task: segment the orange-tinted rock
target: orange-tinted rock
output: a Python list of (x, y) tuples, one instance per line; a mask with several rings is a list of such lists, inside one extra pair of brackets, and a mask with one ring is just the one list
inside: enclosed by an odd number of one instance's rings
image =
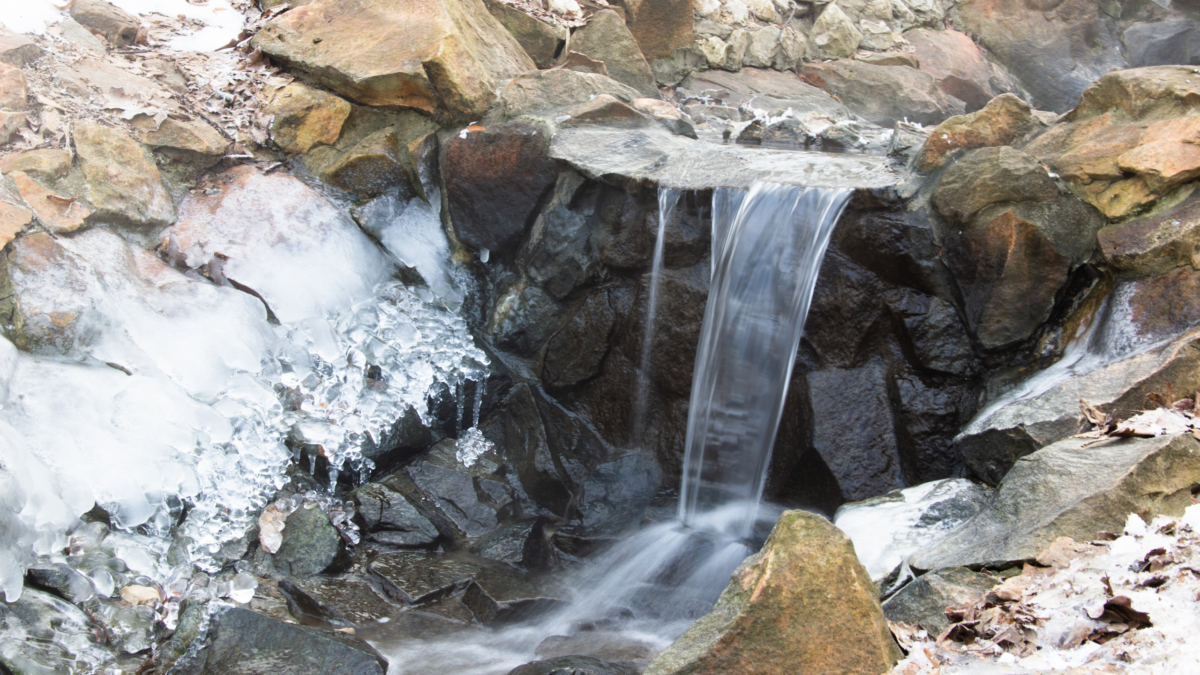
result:
[(624, 3), (627, 24), (643, 54), (648, 61), (669, 58), (673, 49), (690, 46), (693, 42), (693, 0), (636, 0)]
[(969, 36), (954, 30), (933, 30), (920, 28), (905, 32), (905, 38), (913, 45), (920, 69), (933, 75), (945, 92), (965, 102), (968, 113), (980, 110), (993, 98), (990, 69), (986, 58)]
[(23, 172), (15, 171), (9, 175), (16, 185), (21, 197), (34, 212), (38, 219), (46, 228), (55, 233), (71, 232), (81, 228), (91, 211), (72, 197), (63, 197), (55, 194), (43, 187)]
[(1024, 151), (1044, 161), (1066, 180), (1086, 185), (1094, 180), (1116, 180), (1122, 178), (1123, 173), (1117, 164), (1117, 156), (1136, 147), (1141, 142), (1145, 129), (1141, 125), (1121, 124), (1112, 124), (1112, 114), (1105, 115), (1079, 122), (1059, 124), (1024, 147)]
[(482, 0), (316, 0), (310, 4), (290, 10), (268, 23), (254, 40), (265, 53), (289, 67), (300, 71), (345, 97), (367, 105), (413, 108), (433, 115), (440, 111), (460, 120), (476, 119), (488, 108), (505, 80), (537, 67), (513, 37), (484, 7)]
[(265, 111), (274, 117), (271, 124), (272, 140), (285, 152), (300, 154), (308, 152), (314, 145), (321, 144), (331, 145), (336, 142), (352, 109), (351, 105), (339, 97), (297, 82), (288, 85), (279, 91)]
[(9, 339), (20, 349), (37, 353), (69, 353), (76, 345), (77, 340), (87, 338), (73, 329), (77, 320), (89, 310), (90, 302), (86, 295), (90, 281), (89, 272), (48, 233), (38, 232), (13, 240), (0, 255), (0, 323)]
[(1178, 185), (1200, 177), (1200, 118), (1192, 117), (1166, 120), (1152, 123), (1148, 128), (1139, 146), (1120, 155), (1116, 161), (1121, 170), (1142, 176), (1151, 191), (1163, 194)]
[(760, 552), (742, 562), (711, 613), (702, 617), (647, 667), (644, 675), (793, 675), (797, 673), (836, 673), (850, 675), (875, 675), (889, 671), (901, 655), (888, 629), (872, 580), (858, 560), (850, 540), (822, 516), (802, 511), (785, 511)]
[(33, 214), (29, 209), (0, 200), (0, 249), (4, 248), (27, 225), (32, 222)]
[[(164, 154), (179, 159), (199, 159), (202, 164), (210, 166), (221, 160), (231, 143), (209, 124), (202, 120), (178, 120), (168, 117), (156, 126), (152, 124), (137, 128), (137, 137), (142, 143), (159, 150)], [(138, 121), (146, 117), (138, 116), (134, 121), (136, 127)]]
[(164, 186), (154, 158), (146, 148), (132, 139), (123, 131), (93, 123), (82, 123), (75, 127), (74, 139), (78, 158), (87, 186), (87, 196), (96, 218), (136, 226), (166, 226), (175, 220), (175, 212), (173, 203)]
[(405, 170), (407, 148), (401, 146), (395, 129), (390, 127), (371, 134), (350, 148), (328, 166), (318, 171), (319, 176), (331, 185), (367, 197), (377, 196), (392, 188), (402, 185), (402, 193), (411, 194), (412, 190), (408, 183), (408, 175)]
[(1058, 190), (1045, 169), (1030, 155), (1006, 146), (976, 149), (964, 156), (946, 171), (933, 194), (933, 201), (940, 213), (953, 222), (968, 223), (978, 212), (989, 205), (1008, 202), (1046, 202), (1058, 197)]
[(1151, 67), (1121, 70), (1105, 75), (1097, 80), (1084, 91), (1078, 104), (1068, 117), (1073, 120), (1081, 120), (1114, 111), (1121, 119), (1138, 120), (1161, 119), (1191, 115), (1200, 110), (1200, 77), (1193, 66), (1156, 66)]
[(560, 126), (572, 126), (580, 124), (604, 124), (610, 126), (637, 126), (647, 124), (650, 120), (646, 115), (610, 95), (602, 94), (591, 101), (573, 106), (562, 111), (562, 115), (570, 118), (561, 121)]
[(1106, 261), (1117, 270), (1144, 273), (1161, 273), (1178, 266), (1191, 265), (1200, 269), (1200, 193), (1194, 193), (1189, 199), (1164, 213), (1137, 219), (1103, 228), (1098, 233), (1100, 247)]
[(20, 68), (0, 63), (0, 109), (17, 110), (24, 110), (27, 102), (27, 86), (25, 78)]
[(14, 171), (21, 171), (46, 177), (60, 177), (66, 174), (70, 167), (71, 156), (64, 150), (52, 149), (39, 149), (26, 151), (0, 157), (0, 172), (7, 173)]
[(1084, 186), (1080, 191), (1085, 199), (1112, 220), (1119, 220), (1138, 213), (1157, 200), (1161, 195), (1151, 190), (1143, 177), (1139, 176), (1131, 179), (1112, 182), (1097, 182)]
[(1040, 124), (1026, 103), (1012, 94), (1004, 94), (995, 98), (982, 109), (967, 115), (953, 117), (938, 125), (930, 134), (924, 145), (918, 163), (920, 170), (929, 171), (943, 166), (950, 156), (960, 151), (983, 147), (1010, 145), (1027, 135)]

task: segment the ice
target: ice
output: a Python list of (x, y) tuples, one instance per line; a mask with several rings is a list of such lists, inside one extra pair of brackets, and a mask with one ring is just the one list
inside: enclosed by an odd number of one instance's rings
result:
[(456, 459), (458, 463), (468, 468), (474, 465), (478, 458), (494, 449), (493, 445), (485, 438), (479, 429), (472, 427), (464, 432), (456, 442)]
[(982, 508), (988, 500), (987, 491), (968, 480), (955, 478), (927, 483), (863, 501), (842, 506), (835, 515), (834, 524), (852, 539), (857, 556), (873, 579), (878, 579), (888, 574), (916, 551), (935, 542), (963, 524)]
[(432, 196), (435, 206), (416, 197), (406, 203), (396, 196), (390, 195), (376, 199), (361, 209), (358, 216), (365, 230), (377, 238), (390, 253), (406, 266), (417, 271), (433, 293), (455, 307), (461, 305), (465, 296), (466, 278), (459, 266), (454, 262), (448, 239), (442, 227), (440, 216), (440, 200), (435, 192)]

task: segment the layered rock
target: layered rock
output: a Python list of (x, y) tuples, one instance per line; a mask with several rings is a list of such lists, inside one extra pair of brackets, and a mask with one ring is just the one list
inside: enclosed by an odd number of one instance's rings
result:
[(149, 151), (120, 130), (86, 122), (75, 127), (74, 138), (79, 164), (86, 182), (86, 195), (93, 208), (92, 217), (97, 220), (142, 227), (165, 226), (174, 222), (176, 213), (172, 201), (163, 184), (156, 164)]
[(658, 93), (653, 74), (634, 37), (618, 14), (611, 10), (603, 10), (593, 15), (586, 26), (574, 32), (571, 41), (571, 49), (603, 63), (610, 77), (639, 91), (644, 96), (658, 97)]
[(842, 59), (824, 63), (812, 62), (804, 65), (803, 71), (806, 81), (837, 97), (842, 103), (867, 121), (889, 127), (904, 119), (927, 125), (935, 125), (954, 115), (965, 113), (965, 103), (944, 92), (932, 75), (903, 66), (882, 66)]

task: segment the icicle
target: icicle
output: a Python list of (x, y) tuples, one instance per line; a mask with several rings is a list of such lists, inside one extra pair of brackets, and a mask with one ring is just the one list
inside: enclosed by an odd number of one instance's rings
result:
[(464, 387), (465, 382), (462, 378), (455, 382), (455, 394), (457, 413), (457, 432), (460, 437), (464, 429), (463, 425), (465, 412)]
[(476, 386), (475, 399), (473, 404), (472, 427), (478, 427), (483, 399), (485, 394), (486, 382), (486, 373), (484, 377), (476, 381)]

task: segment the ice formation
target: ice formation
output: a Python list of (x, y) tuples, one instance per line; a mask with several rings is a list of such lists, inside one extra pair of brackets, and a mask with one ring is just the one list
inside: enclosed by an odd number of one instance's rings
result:
[[(191, 575), (191, 563), (209, 569), (223, 542), (242, 537), (248, 524), (280, 485), (296, 443), (318, 446), (333, 470), (370, 467), (361, 454), (363, 444), (377, 441), (410, 407), (428, 423), (430, 397), (464, 391), (466, 381), (483, 379), (488, 363), (460, 317), (391, 278), (396, 264), (336, 207), (295, 178), (241, 175), (241, 189), (226, 194), (215, 209), (191, 196), (166, 237), (176, 268), (104, 228), (45, 242), (57, 257), (54, 264), (14, 274), (15, 290), (33, 313), (74, 318), (46, 328), (33, 353), (19, 352), (0, 339), (0, 587), (9, 601), (20, 596), (24, 569), (38, 556), (61, 560), (73, 537), (88, 527), (77, 520), (97, 503), (109, 514), (116, 530), (103, 541), (130, 568), (166, 587)], [(81, 570), (107, 596), (113, 583), (103, 570)], [(189, 554), (186, 563), (167, 563), (171, 535)]]

